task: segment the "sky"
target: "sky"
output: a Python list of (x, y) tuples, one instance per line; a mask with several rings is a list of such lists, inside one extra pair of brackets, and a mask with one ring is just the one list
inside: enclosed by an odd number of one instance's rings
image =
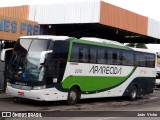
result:
[[(131, 11), (137, 13), (141, 15), (146, 16), (155, 20), (160, 21), (160, 7), (159, 0), (103, 0), (101, 1), (105, 1), (112, 4), (120, 7)], [(85, 0), (0, 0), (0, 7), (11, 6), (16, 6), (30, 4), (28, 5), (41, 4), (46, 4), (50, 3), (54, 4), (55, 2), (55, 4), (59, 3), (70, 2), (87, 1)], [(91, 1), (93, 0), (89, 0)]]

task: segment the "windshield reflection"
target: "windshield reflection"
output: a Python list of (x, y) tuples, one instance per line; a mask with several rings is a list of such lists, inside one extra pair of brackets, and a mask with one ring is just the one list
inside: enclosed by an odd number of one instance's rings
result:
[(22, 39), (18, 40), (15, 46), (12, 58), (9, 66), (9, 70), (8, 75), (10, 79), (18, 80), (35, 81), (42, 81), (43, 79), (44, 68), (42, 67), (40, 67), (40, 56), (42, 51), (44, 51), (48, 50), (50, 46), (53, 41), (49, 40), (45, 40), (33, 39), (35, 40), (29, 39)]

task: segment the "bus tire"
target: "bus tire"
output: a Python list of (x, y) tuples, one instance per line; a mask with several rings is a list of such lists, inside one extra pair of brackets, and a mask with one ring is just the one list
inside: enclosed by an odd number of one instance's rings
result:
[(69, 92), (68, 95), (67, 99), (67, 103), (70, 105), (73, 105), (77, 103), (79, 99), (79, 92), (80, 92), (78, 88), (74, 87), (72, 87)]
[(133, 101), (134, 100), (138, 97), (137, 96), (138, 90), (136, 86), (135, 85), (133, 86), (132, 87), (129, 92), (129, 100)]
[(18, 97), (14, 97), (14, 102), (17, 103), (21, 103), (22, 102), (22, 98)]

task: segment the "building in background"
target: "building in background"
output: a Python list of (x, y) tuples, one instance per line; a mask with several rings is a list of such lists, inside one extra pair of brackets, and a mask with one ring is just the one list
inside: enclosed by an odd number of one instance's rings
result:
[[(78, 38), (83, 37), (96, 37), (100, 38), (113, 40), (118, 41), (124, 43), (160, 43), (160, 22), (144, 16), (138, 14), (110, 4), (105, 2), (102, 0), (87, 0), (85, 1), (79, 1), (64, 3), (56, 3), (40, 5), (38, 3), (34, 5), (26, 5), (10, 7), (1, 7), (0, 10), (0, 50), (6, 48), (13, 47), (14, 43), (18, 38), (20, 36), (39, 34), (46, 35), (65, 35), (74, 37)], [(0, 89), (4, 87), (4, 72), (4, 67), (3, 63), (0, 63)]]
[(38, 5), (26, 5), (11, 7), (6, 7), (0, 8), (0, 15), (6, 15), (11, 17), (24, 19), (38, 22), (40, 26), (40, 34), (57, 35), (64, 35), (73, 36), (78, 38), (88, 36), (92, 37), (96, 37), (115, 40), (121, 42), (130, 43), (128, 42), (153, 43), (159, 43), (160, 35), (159, 33), (160, 29), (160, 22), (152, 19), (124, 9), (107, 3), (102, 0), (88, 0), (84, 1), (79, 1), (64, 3), (51, 3), (42, 5), (36, 4)]
[[(1, 54), (2, 49), (11, 48), (13, 48), (16, 40), (21, 36), (34, 35), (38, 35), (39, 33), (39, 26), (37, 22), (32, 21), (25, 19), (21, 18), (21, 15), (15, 14), (13, 10), (11, 9), (8, 11), (4, 9), (4, 12), (1, 8), (0, 12), (1, 14), (3, 13), (5, 15), (0, 15), (0, 56)], [(5, 71), (6, 67), (5, 63), (0, 61), (0, 91), (4, 91), (5, 85)], [(11, 15), (5, 14), (5, 12), (7, 13), (11, 13)], [(20, 16), (19, 18), (13, 15), (15, 15)], [(6, 15), (8, 16), (3, 16)], [(23, 17), (23, 14), (22, 15)]]

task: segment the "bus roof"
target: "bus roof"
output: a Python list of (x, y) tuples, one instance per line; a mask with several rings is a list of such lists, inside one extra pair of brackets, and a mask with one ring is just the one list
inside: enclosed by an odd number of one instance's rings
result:
[(156, 52), (160, 52), (160, 44), (146, 44), (146, 45), (148, 49)]
[(156, 54), (156, 52), (148, 49), (138, 48), (129, 47), (135, 51), (143, 52)]
[(23, 36), (19, 38), (22, 39), (26, 39), (33, 38), (42, 39), (46, 39), (59, 40), (65, 40), (70, 38), (74, 38), (73, 37), (65, 36), (60, 36), (46, 35), (35, 35), (31, 36)]
[(98, 38), (92, 37), (83, 37), (79, 39), (84, 40), (96, 42), (107, 44), (111, 44), (116, 45), (124, 46), (124, 45), (116, 41), (105, 39)]
[[(146, 46), (150, 49), (144, 49), (129, 47), (122, 44), (116, 41), (115, 41), (104, 39), (92, 37), (83, 37), (79, 39), (82, 40), (88, 41), (101, 43), (105, 44), (109, 44), (121, 46), (127, 47), (135, 51), (145, 52), (149, 53), (153, 53), (160, 52), (160, 49), (156, 50), (151, 49), (147, 46), (151, 46), (153, 45), (150, 45), (146, 44)], [(47, 35), (34, 35), (32, 36), (23, 36), (19, 38), (22, 39), (27, 39), (31, 38), (44, 39), (59, 40), (65, 40), (73, 38), (71, 39), (77, 39), (77, 38), (66, 36), (61, 36)], [(158, 44), (156, 44), (155, 43), (153, 48), (155, 48), (155, 46), (155, 45), (159, 46), (157, 47), (156, 47), (157, 49), (160, 45)]]

